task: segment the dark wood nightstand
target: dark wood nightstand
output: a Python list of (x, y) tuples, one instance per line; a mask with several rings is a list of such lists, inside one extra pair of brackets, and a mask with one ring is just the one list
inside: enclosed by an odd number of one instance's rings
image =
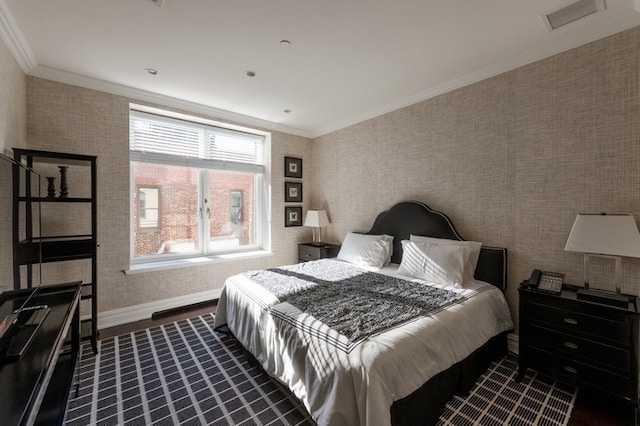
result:
[(340, 245), (328, 243), (302, 243), (298, 245), (298, 261), (301, 262), (336, 257), (340, 249)]
[(617, 308), (577, 299), (576, 291), (564, 289), (560, 295), (547, 294), (536, 290), (521, 287), (519, 291), (520, 297), (519, 370), (520, 378), (529, 367), (563, 381), (578, 385), (580, 390), (611, 398), (633, 408), (634, 417), (638, 417), (639, 327), (640, 315), (635, 304), (630, 302), (628, 308)]

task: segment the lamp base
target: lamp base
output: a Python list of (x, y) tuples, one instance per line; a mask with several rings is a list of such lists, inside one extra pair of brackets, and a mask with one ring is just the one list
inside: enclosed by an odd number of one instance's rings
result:
[(631, 297), (610, 292), (587, 289), (579, 289), (577, 292), (577, 298), (580, 300), (584, 300), (620, 308), (629, 308), (630, 298)]
[(327, 243), (319, 241), (315, 241), (306, 243), (304, 243), (310, 246), (321, 247), (327, 246), (326, 245)]

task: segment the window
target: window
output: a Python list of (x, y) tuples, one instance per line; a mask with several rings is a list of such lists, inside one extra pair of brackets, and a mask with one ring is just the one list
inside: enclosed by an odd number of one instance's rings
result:
[(235, 190), (230, 192), (231, 223), (238, 224), (242, 222), (242, 204), (243, 206), (242, 198), (243, 194), (241, 190)]
[(137, 192), (138, 196), (138, 226), (140, 230), (149, 229), (155, 229), (159, 227), (159, 188), (139, 187)]
[(136, 109), (130, 109), (130, 156), (132, 199), (132, 222), (138, 226), (132, 226), (132, 263), (198, 256), (206, 256), (267, 248), (268, 225), (266, 204), (267, 184), (265, 176), (265, 153), (266, 135), (244, 129), (226, 128), (211, 122), (191, 117), (170, 117)]

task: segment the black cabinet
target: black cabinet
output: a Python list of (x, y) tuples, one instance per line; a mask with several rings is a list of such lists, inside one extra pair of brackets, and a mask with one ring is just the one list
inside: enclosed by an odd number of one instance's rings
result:
[(317, 260), (325, 258), (331, 258), (337, 256), (341, 246), (336, 244), (326, 243), (302, 243), (298, 245), (298, 261), (303, 262), (313, 260)]
[[(80, 282), (39, 287), (37, 296), (27, 306), (44, 304), (48, 307), (49, 312), (20, 359), (0, 366), (0, 422), (4, 425), (56, 425), (63, 424), (65, 415), (67, 398), (73, 382), (75, 368), (78, 357), (80, 344), (80, 321), (79, 316)], [(4, 316), (23, 304), (33, 290), (24, 288), (23, 290), (5, 292), (0, 295), (0, 318)]]
[[(31, 286), (32, 271), (31, 266), (40, 262), (40, 253), (42, 263), (63, 262), (82, 260), (89, 262), (89, 268), (81, 267), (77, 269), (90, 270), (90, 278), (83, 279), (81, 299), (89, 305), (88, 312), (83, 312), (82, 331), (82, 339), (90, 341), (96, 354), (98, 337), (97, 322), (97, 199), (96, 175), (97, 157), (93, 156), (14, 148), (14, 159), (34, 170), (42, 176), (56, 181), (50, 185), (43, 178), (42, 187), (34, 190), (28, 174), (14, 174), (14, 212), (13, 216), (14, 224), (14, 290)], [(36, 203), (41, 210), (41, 215), (36, 215), (33, 209)]]
[(638, 406), (639, 338), (639, 315), (634, 302), (626, 308), (617, 308), (577, 299), (576, 291), (564, 289), (560, 295), (547, 294), (532, 289), (520, 288), (519, 368), (521, 376), (528, 367), (547, 374), (557, 379), (577, 385), (581, 388), (625, 403), (637, 410)]

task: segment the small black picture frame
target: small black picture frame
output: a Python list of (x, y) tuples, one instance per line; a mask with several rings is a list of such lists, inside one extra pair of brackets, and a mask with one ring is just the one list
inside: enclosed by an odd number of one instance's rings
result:
[(285, 177), (298, 178), (302, 178), (302, 159), (300, 158), (289, 157), (285, 157), (284, 162), (285, 160)]
[(302, 226), (302, 207), (285, 207), (285, 227)]
[(285, 182), (285, 202), (303, 202), (303, 187), (301, 182)]

